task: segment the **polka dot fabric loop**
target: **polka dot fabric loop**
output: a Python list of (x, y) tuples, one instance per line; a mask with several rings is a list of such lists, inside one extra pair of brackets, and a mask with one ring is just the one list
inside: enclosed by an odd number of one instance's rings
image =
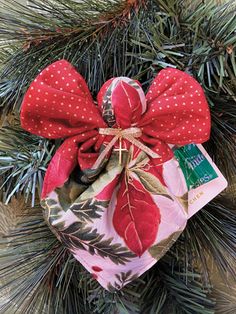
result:
[(146, 96), (148, 104), (148, 110), (139, 123), (143, 128), (143, 133), (156, 139), (160, 139), (164, 142), (177, 145), (185, 145), (191, 143), (202, 143), (209, 139), (210, 129), (211, 124), (210, 119), (210, 114), (207, 102), (203, 90), (198, 82), (188, 74), (178, 70), (172, 69), (165, 69), (160, 72), (151, 85)]
[[(98, 157), (102, 145), (106, 145), (112, 138), (99, 134), (99, 128), (113, 127), (128, 128), (132, 126), (139, 127), (142, 131), (141, 141), (162, 157), (154, 161), (159, 164), (173, 158), (173, 153), (167, 144), (184, 145), (190, 143), (201, 143), (209, 139), (210, 129), (210, 115), (208, 106), (202, 89), (198, 82), (189, 75), (181, 71), (170, 68), (161, 71), (154, 80), (145, 98), (139, 82), (124, 77), (111, 79), (104, 84), (98, 95), (98, 107), (94, 102), (86, 83), (82, 77), (70, 63), (65, 60), (60, 60), (50, 65), (40, 73), (36, 79), (32, 82), (24, 98), (21, 113), (21, 121), (22, 127), (33, 134), (52, 139), (62, 138), (66, 139), (53, 158), (48, 168), (44, 182), (42, 197), (44, 197), (55, 188), (64, 184), (77, 164), (82, 170), (91, 168)], [(127, 147), (130, 143), (124, 143)]]

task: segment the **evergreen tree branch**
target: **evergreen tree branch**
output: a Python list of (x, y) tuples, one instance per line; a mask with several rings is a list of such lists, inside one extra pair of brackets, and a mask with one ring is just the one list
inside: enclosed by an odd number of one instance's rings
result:
[(49, 141), (29, 134), (18, 127), (5, 127), (0, 129), (0, 163), (1, 189), (3, 189), (3, 202), (8, 203), (13, 196), (23, 192), (26, 202), (30, 199), (32, 206), (34, 206), (36, 198), (40, 196), (42, 188), (43, 179), (46, 168), (51, 158), (55, 148)]
[(88, 1), (86, 0), (77, 2), (72, 0), (30, 0), (28, 5), (23, 5), (16, 1), (12, 0), (1, 0), (1, 10), (0, 15), (1, 19), (0, 28), (1, 40), (5, 40), (18, 43), (23, 42), (28, 42), (35, 43), (60, 37), (66, 37), (80, 33), (84, 30), (88, 31), (90, 30), (94, 31), (104, 25), (124, 22), (128, 17), (127, 15), (132, 8), (138, 8), (141, 1), (126, 1), (122, 0), (100, 1)]
[(230, 287), (230, 289), (228, 289), (228, 292), (226, 292), (220, 289), (221, 290), (216, 290), (214, 293), (214, 297), (217, 298), (216, 309), (216, 313), (223, 314), (234, 314), (236, 311), (236, 290), (235, 285), (234, 287)]
[(208, 272), (207, 257), (210, 253), (221, 275), (223, 280), (227, 281), (226, 272), (228, 272), (234, 279), (236, 274), (235, 275), (236, 254), (235, 250), (236, 234), (236, 226), (235, 222), (236, 218), (235, 206), (231, 201), (224, 197), (222, 197), (210, 203), (203, 209), (190, 219), (186, 228), (174, 247), (169, 251), (184, 262), (183, 268), (188, 269), (190, 264), (193, 267), (198, 266), (203, 276), (203, 281), (208, 282), (210, 277)]
[(77, 288), (82, 276), (83, 271), (79, 263), (74, 264), (72, 257), (56, 239), (44, 221), (41, 207), (36, 207), (30, 210), (30, 214), (18, 214), (21, 218), (17, 226), (7, 234), (4, 238), (0, 239), (1, 254), (0, 279), (2, 284), (0, 290), (0, 294), (8, 297), (8, 302), (1, 304), (0, 310), (5, 313), (12, 313), (17, 306), (17, 313), (43, 313), (52, 314), (56, 313), (63, 314), (66, 307), (66, 313), (86, 313), (84, 302), (82, 298), (82, 294), (77, 294), (72, 290)]

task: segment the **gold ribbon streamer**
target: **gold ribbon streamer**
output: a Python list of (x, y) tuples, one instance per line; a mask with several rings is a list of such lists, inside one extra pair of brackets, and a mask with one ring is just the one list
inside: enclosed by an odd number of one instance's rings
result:
[(142, 133), (141, 129), (136, 127), (130, 127), (132, 128), (123, 129), (117, 128), (119, 129), (111, 128), (99, 128), (99, 134), (106, 135), (114, 136), (113, 138), (101, 153), (96, 161), (93, 166), (92, 169), (97, 169), (108, 153), (118, 140), (119, 140), (120, 145), (118, 151), (119, 149), (119, 162), (121, 165), (122, 151), (126, 150), (121, 148), (121, 140), (124, 139), (128, 140), (128, 141), (136, 146), (147, 154), (153, 158), (157, 158), (162, 157), (141, 142), (137, 138), (141, 137)]

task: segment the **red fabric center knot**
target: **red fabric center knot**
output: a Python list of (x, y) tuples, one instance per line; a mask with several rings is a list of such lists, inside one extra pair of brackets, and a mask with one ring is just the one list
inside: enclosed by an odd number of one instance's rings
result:
[(109, 127), (115, 127), (125, 129), (131, 127), (136, 126), (140, 120), (142, 115), (146, 110), (146, 100), (145, 95), (143, 91), (139, 82), (125, 77), (120, 77), (109, 80), (102, 87), (98, 95), (98, 105), (101, 111), (104, 120)]

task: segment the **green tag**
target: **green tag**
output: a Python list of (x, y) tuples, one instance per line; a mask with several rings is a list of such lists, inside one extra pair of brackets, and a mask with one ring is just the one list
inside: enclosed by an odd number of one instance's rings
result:
[(179, 163), (185, 177), (188, 189), (189, 190), (196, 188), (218, 177), (217, 173), (215, 171), (208, 160), (206, 158), (198, 147), (194, 144), (191, 144), (184, 146), (175, 150), (174, 154)]

